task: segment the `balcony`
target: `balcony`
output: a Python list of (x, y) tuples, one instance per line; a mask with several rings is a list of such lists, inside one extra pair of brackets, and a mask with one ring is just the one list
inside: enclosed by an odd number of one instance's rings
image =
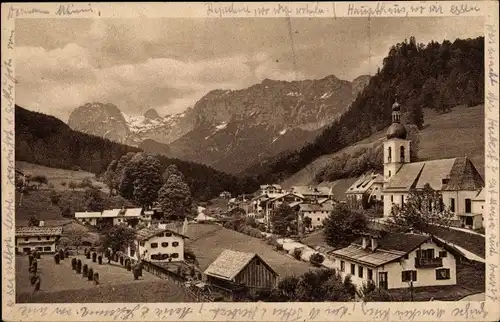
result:
[(443, 258), (415, 258), (415, 268), (434, 268), (441, 267), (443, 266), (442, 259)]

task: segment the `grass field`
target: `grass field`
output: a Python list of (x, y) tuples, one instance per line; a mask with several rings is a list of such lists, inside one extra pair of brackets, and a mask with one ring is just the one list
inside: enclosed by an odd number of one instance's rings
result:
[[(484, 176), (484, 105), (480, 105), (473, 107), (456, 107), (450, 112), (446, 114), (438, 114), (431, 110), (425, 110), (424, 117), (425, 122), (424, 127), (420, 132), (420, 141), (419, 158), (425, 160), (467, 156), (470, 158), (478, 170)], [(385, 137), (386, 130), (378, 132), (354, 145), (349, 146), (336, 153), (321, 156), (301, 170), (282, 182), (282, 186), (286, 188), (296, 185), (307, 185), (313, 183), (316, 173), (329, 163), (332, 157), (344, 153), (351, 154), (362, 148), (370, 148), (380, 143)]]
[(237, 251), (250, 252), (256, 253), (264, 259), (281, 277), (289, 275), (300, 275), (315, 268), (308, 263), (299, 261), (289, 256), (274, 250), (262, 240), (248, 236), (232, 230), (227, 229), (217, 225), (201, 224), (192, 224), (188, 226), (187, 236), (191, 239), (187, 241), (187, 247), (193, 250), (197, 257), (201, 270), (205, 270), (220, 254), (225, 249), (229, 249)]
[[(26, 175), (36, 176), (37, 175), (43, 175), (47, 177), (49, 184), (53, 185), (54, 189), (58, 191), (65, 190), (69, 190), (68, 185), (69, 181), (74, 181), (77, 183), (87, 178), (91, 179), (94, 186), (100, 187), (102, 191), (107, 192), (107, 186), (101, 182), (97, 181), (94, 174), (89, 172), (81, 171), (75, 171), (63, 169), (51, 168), (35, 164), (25, 162), (21, 161), (16, 161), (16, 169), (22, 172)], [(64, 187), (62, 184), (63, 182), (67, 184)]]
[(121, 266), (114, 264), (110, 265), (106, 264), (99, 265), (86, 258), (79, 256), (83, 264), (87, 264), (99, 273), (100, 285), (96, 285), (71, 269), (70, 259), (63, 260), (59, 265), (55, 264), (52, 255), (42, 255), (39, 265), (39, 270), (41, 278), (41, 287), (38, 293), (34, 294), (28, 279), (28, 256), (16, 256), (16, 302), (27, 303), (60, 303), (64, 302), (83, 303), (136, 302), (188, 302), (193, 300), (182, 288), (173, 282), (161, 279), (145, 271), (141, 280), (134, 280), (132, 273)]

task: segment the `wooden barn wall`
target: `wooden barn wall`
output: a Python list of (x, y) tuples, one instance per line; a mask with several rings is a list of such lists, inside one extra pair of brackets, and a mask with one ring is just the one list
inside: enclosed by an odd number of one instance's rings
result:
[(235, 277), (235, 282), (240, 284), (244, 284), (249, 287), (267, 288), (274, 287), (276, 282), (276, 277), (274, 273), (263, 263), (257, 258), (255, 258)]

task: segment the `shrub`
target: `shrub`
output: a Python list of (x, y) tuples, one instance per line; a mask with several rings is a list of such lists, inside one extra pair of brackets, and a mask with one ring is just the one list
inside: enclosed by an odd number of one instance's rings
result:
[(93, 253), (92, 254), (92, 262), (94, 262), (95, 263), (97, 258), (97, 254), (95, 252)]
[(127, 259), (125, 263), (126, 269), (129, 271), (131, 271), (132, 267), (131, 266), (131, 261)]
[(293, 256), (298, 260), (302, 259), (301, 258), (302, 253), (302, 249), (298, 248), (295, 248), (293, 252)]
[(86, 254), (86, 258), (89, 259), (90, 259), (91, 254), (89, 250)]
[(311, 255), (310, 260), (311, 264), (316, 265), (314, 266), (319, 266), (323, 263), (324, 259), (324, 256), (322, 254), (318, 253), (315, 253)]
[(76, 271), (79, 275), (82, 271), (82, 264), (81, 260), (78, 260), (77, 263), (76, 267)]
[(124, 263), (124, 258), (121, 256), (119, 260), (120, 261), (120, 265), (122, 265), (123, 267)]
[(82, 273), (83, 277), (87, 277), (88, 271), (88, 265), (86, 264), (84, 264), (82, 268)]
[(93, 279), (94, 273), (92, 268), (91, 267), (88, 271), (88, 272), (87, 276), (89, 281), (92, 281)]
[(57, 205), (58, 205), (60, 200), (61, 200), (61, 195), (54, 191), (51, 191), (50, 199), (52, 204)]
[(60, 257), (58, 253), (57, 252), (54, 256), (55, 263), (58, 264), (60, 263)]
[(64, 258), (64, 252), (61, 248), (59, 251), (59, 256), (60, 260), (64, 260), (65, 256)]
[(71, 263), (72, 269), (75, 270), (76, 270), (77, 265), (77, 261), (76, 258), (72, 258)]
[(283, 250), (283, 245), (279, 244), (277, 244), (276, 247), (276, 249), (280, 251)]
[(184, 252), (184, 256), (185, 260), (194, 261), (196, 260), (196, 256), (194, 252), (190, 249), (185, 249)]
[(101, 265), (102, 263), (102, 257), (100, 254), (98, 257), (98, 264)]

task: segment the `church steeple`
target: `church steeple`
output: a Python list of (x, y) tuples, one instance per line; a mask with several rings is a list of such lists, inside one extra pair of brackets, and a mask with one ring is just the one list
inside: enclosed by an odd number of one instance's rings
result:
[(405, 126), (400, 123), (401, 121), (401, 107), (396, 98), (394, 103), (392, 106), (392, 123), (388, 130), (386, 134), (387, 139), (394, 139), (392, 138), (401, 139), (406, 139), (407, 135), (407, 132)]

